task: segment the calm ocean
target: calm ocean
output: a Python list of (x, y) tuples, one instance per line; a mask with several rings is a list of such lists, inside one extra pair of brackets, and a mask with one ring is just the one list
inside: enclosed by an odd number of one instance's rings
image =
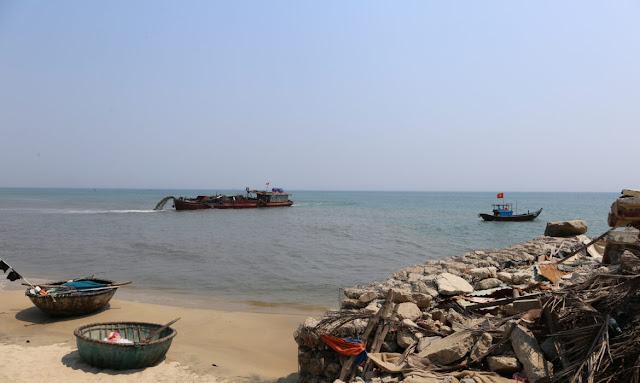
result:
[(171, 296), (179, 300), (250, 302), (260, 305), (335, 305), (339, 287), (381, 279), (402, 267), (475, 249), (502, 247), (542, 235), (546, 221), (581, 218), (589, 223), (589, 235), (594, 236), (607, 230), (606, 215), (617, 193), (506, 193), (506, 201), (517, 201), (519, 212), (545, 208), (535, 222), (513, 223), (481, 222), (476, 213), (488, 211), (496, 193), (430, 192), (293, 192), (294, 206), (290, 208), (177, 212), (172, 209), (152, 211), (156, 202), (167, 195), (213, 194), (214, 190), (0, 189), (0, 256), (27, 277), (57, 279), (94, 274), (112, 279), (134, 281), (134, 285), (122, 293), (162, 297)]

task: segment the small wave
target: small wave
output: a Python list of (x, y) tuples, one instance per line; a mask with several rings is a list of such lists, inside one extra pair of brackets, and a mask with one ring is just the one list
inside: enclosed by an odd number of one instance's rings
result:
[(145, 210), (133, 209), (126, 209), (118, 210), (120, 209), (110, 210), (96, 210), (88, 209), (86, 210), (68, 210), (61, 212), (68, 214), (112, 214), (135, 213), (155, 213), (163, 210), (143, 209)]
[(45, 208), (3, 208), (2, 211), (17, 211), (37, 213), (50, 214), (112, 214), (135, 213), (154, 213), (163, 211), (164, 210), (142, 209), (67, 209)]

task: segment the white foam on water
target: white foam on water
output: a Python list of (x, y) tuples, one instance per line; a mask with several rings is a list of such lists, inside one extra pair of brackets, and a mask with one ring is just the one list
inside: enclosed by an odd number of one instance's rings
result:
[(154, 213), (161, 212), (164, 210), (142, 209), (67, 209), (45, 208), (2, 208), (0, 211), (20, 211), (37, 213), (52, 214), (114, 214), (137, 213)]

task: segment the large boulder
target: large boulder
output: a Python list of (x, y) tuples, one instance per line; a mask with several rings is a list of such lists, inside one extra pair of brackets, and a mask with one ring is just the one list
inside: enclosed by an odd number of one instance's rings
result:
[(450, 273), (442, 273), (437, 276), (436, 282), (438, 291), (441, 295), (450, 296), (470, 293), (474, 291), (473, 287), (464, 279)]
[(417, 354), (421, 357), (426, 357), (433, 362), (443, 365), (451, 364), (461, 359), (466, 355), (467, 355), (475, 343), (475, 338), (470, 331), (460, 331), (443, 338), (435, 340), (425, 347), (422, 351)]
[(520, 325), (515, 325), (511, 332), (511, 344), (518, 360), (522, 363), (526, 377), (531, 383), (535, 383), (552, 375), (553, 371), (553, 364), (546, 360), (536, 339), (532, 333), (526, 328)]
[(544, 234), (545, 236), (558, 237), (568, 237), (575, 236), (586, 233), (588, 228), (586, 222), (582, 220), (571, 220), (567, 221), (562, 221), (548, 222)]

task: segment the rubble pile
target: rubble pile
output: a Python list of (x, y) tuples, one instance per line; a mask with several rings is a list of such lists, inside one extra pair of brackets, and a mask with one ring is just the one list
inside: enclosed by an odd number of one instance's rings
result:
[[(434, 260), (401, 270), (383, 282), (344, 289), (339, 311), (327, 312), (322, 318), (308, 318), (293, 334), (299, 348), (299, 374), (301, 382), (319, 383), (341, 381), (425, 383), (448, 382), (529, 382), (556, 381), (589, 382), (640, 381), (640, 317), (636, 318), (640, 280), (640, 258), (628, 251), (622, 253), (619, 264), (604, 265), (599, 249), (584, 235), (560, 238), (544, 236), (507, 248), (488, 251), (475, 251), (443, 260)], [(348, 340), (347, 349), (340, 348), (325, 341), (325, 334)], [(357, 345), (368, 352), (362, 363), (354, 353), (349, 354), (349, 345)]]

